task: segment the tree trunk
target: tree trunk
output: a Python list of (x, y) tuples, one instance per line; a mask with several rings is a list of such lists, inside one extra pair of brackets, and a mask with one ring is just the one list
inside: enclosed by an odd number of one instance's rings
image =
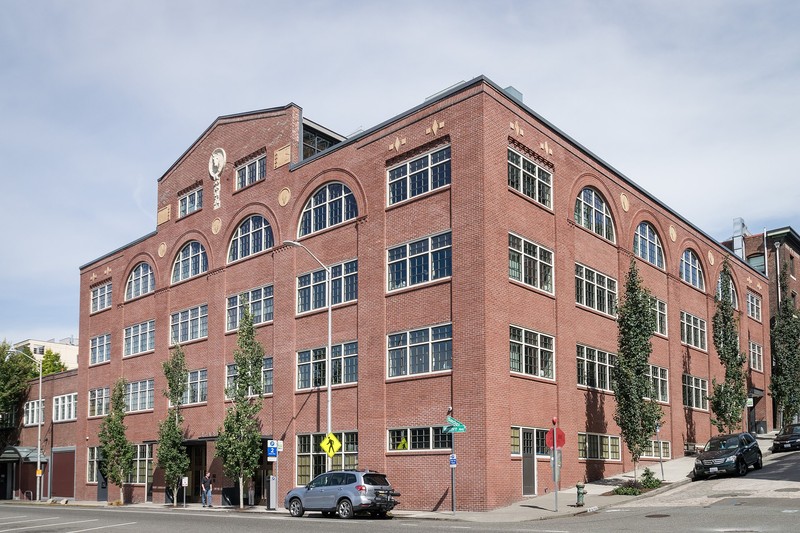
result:
[(244, 477), (240, 476), (238, 477), (239, 483), (239, 505), (240, 509), (243, 509), (243, 478)]

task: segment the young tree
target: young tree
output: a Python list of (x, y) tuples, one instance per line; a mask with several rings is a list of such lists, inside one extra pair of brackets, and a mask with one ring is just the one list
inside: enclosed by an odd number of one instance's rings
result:
[(649, 358), (652, 348), (650, 339), (655, 330), (656, 320), (652, 307), (652, 297), (643, 284), (638, 272), (635, 259), (631, 259), (622, 302), (618, 309), (618, 354), (616, 359), (614, 385), (616, 404), (614, 419), (620, 428), (622, 438), (625, 442), (634, 462), (634, 479), (639, 479), (636, 475), (636, 468), (643, 451), (650, 446), (650, 440), (662, 418), (662, 411), (660, 405), (648, 399), (653, 397), (652, 382), (650, 377)]
[(719, 280), (720, 286), (719, 294), (715, 298), (716, 310), (712, 320), (714, 345), (725, 372), (724, 380), (719, 384), (715, 377), (712, 381), (712, 394), (709, 398), (710, 407), (714, 415), (712, 422), (720, 432), (734, 433), (741, 427), (743, 412), (747, 401), (746, 378), (744, 366), (746, 355), (739, 350), (738, 325), (732, 301), (731, 275), (727, 256), (723, 262)]
[(100, 425), (99, 436), (102, 459), (103, 473), (108, 480), (120, 488), (120, 503), (124, 503), (124, 484), (133, 470), (133, 462), (135, 451), (134, 447), (128, 440), (125, 433), (126, 427), (124, 423), (125, 414), (125, 381), (121, 377), (114, 385), (111, 397), (110, 413), (102, 420)]
[(165, 482), (173, 497), (173, 506), (177, 506), (177, 496), (182, 477), (189, 469), (189, 460), (183, 440), (184, 434), (182, 425), (183, 419), (180, 410), (187, 387), (187, 370), (184, 353), (179, 344), (172, 350), (170, 358), (162, 363), (163, 371), (166, 378), (168, 387), (163, 393), (169, 399), (170, 405), (167, 416), (159, 425), (159, 435), (157, 455), (158, 467), (164, 470)]
[[(11, 350), (11, 346), (4, 341), (0, 345), (0, 415), (5, 423), (0, 425), (0, 449), (4, 448), (11, 442), (16, 440), (19, 428), (19, 418), (15, 418), (19, 412), (21, 404), (26, 396), (29, 384), (29, 380), (34, 375), (38, 378), (38, 369), (34, 361), (23, 355)], [(18, 422), (6, 429), (7, 417)]]
[(44, 354), (42, 360), (42, 373), (44, 376), (52, 374), (66, 371), (67, 369), (66, 365), (61, 361), (60, 354), (49, 349), (47, 349)]
[(779, 411), (782, 423), (790, 422), (796, 415), (800, 414), (800, 320), (790, 298), (786, 297), (788, 293), (787, 286), (787, 267), (784, 263), (780, 276), (780, 294), (784, 295), (780, 302), (774, 325), (771, 332), (773, 361), (770, 389)]
[(261, 408), (263, 348), (255, 338), (255, 332), (249, 306), (244, 304), (244, 312), (240, 322), (237, 343), (238, 347), (234, 354), (234, 361), (237, 373), (233, 385), (226, 390), (227, 396), (233, 400), (232, 405), (228, 410), (216, 444), (216, 453), (222, 460), (225, 473), (228, 477), (238, 479), (240, 508), (243, 508), (244, 480), (252, 477), (258, 464), (258, 460), (261, 453), (261, 430), (258, 415)]

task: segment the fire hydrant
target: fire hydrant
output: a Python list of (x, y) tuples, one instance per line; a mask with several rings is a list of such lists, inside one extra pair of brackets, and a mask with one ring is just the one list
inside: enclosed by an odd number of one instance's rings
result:
[(585, 485), (582, 483), (577, 483), (576, 486), (577, 497), (576, 506), (579, 507), (584, 507), (584, 498), (586, 494)]

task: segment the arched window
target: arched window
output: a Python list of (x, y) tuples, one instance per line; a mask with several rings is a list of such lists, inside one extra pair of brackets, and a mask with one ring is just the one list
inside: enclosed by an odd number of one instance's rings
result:
[(657, 234), (652, 226), (646, 222), (641, 222), (638, 227), (634, 236), (633, 249), (635, 255), (662, 269), (664, 268), (664, 256), (662, 247)]
[(174, 263), (172, 275), (172, 283), (176, 283), (198, 275), (208, 270), (208, 264), (206, 252), (203, 246), (198, 241), (191, 241), (184, 246), (176, 258)]
[(680, 278), (684, 281), (699, 289), (704, 291), (704, 283), (702, 267), (698, 258), (693, 251), (686, 249), (681, 257), (680, 268)]
[[(738, 297), (736, 289), (733, 280), (729, 275), (730, 283), (730, 296), (732, 305), (734, 309), (738, 309)], [(723, 273), (721, 272), (718, 279), (716, 296), (719, 301), (722, 297), (722, 279)]]
[(133, 269), (128, 279), (126, 287), (125, 300), (129, 300), (150, 293), (155, 289), (154, 274), (152, 269), (149, 264), (145, 262), (141, 262)]
[(266, 250), (274, 246), (273, 233), (270, 225), (266, 219), (260, 215), (252, 215), (243, 221), (239, 226), (232, 239), (229, 247), (228, 262), (232, 262)]
[(600, 193), (593, 189), (588, 187), (583, 189), (576, 199), (574, 218), (577, 223), (592, 231), (611, 242), (615, 241), (614, 227), (609, 208)]
[(310, 234), (358, 217), (358, 208), (353, 194), (347, 186), (338, 182), (333, 182), (318, 188), (306, 204), (302, 212), (298, 235), (302, 236)]

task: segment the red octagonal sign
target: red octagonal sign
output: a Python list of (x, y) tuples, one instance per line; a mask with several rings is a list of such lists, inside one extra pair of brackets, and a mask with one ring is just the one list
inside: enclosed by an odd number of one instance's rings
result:
[(563, 431), (559, 428), (551, 428), (546, 434), (546, 444), (549, 448), (553, 448), (553, 436), (554, 430), (556, 433), (556, 448), (563, 448), (565, 441), (565, 435)]

